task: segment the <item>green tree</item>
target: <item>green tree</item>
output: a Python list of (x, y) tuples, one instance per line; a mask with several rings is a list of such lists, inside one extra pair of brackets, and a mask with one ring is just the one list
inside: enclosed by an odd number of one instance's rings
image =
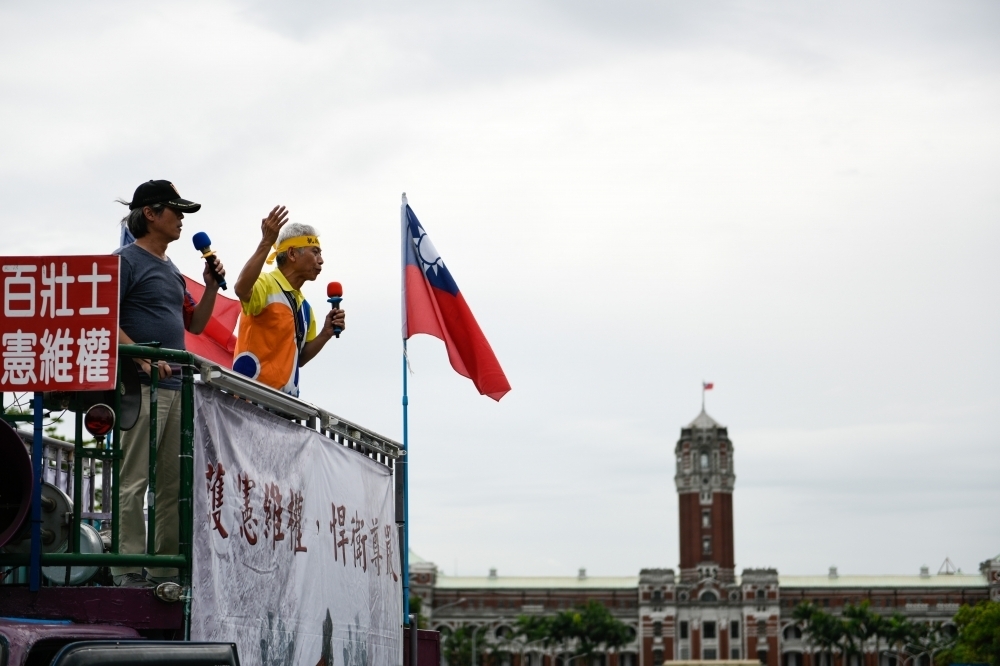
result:
[(896, 664), (901, 664), (903, 656), (907, 654), (906, 647), (916, 640), (920, 631), (917, 625), (911, 621), (903, 614), (897, 611), (885, 620), (883, 634), (896, 659)]
[[(488, 646), (486, 642), (486, 627), (475, 627), (471, 625), (465, 625), (454, 630), (446, 632), (442, 639), (442, 652), (448, 664), (454, 666), (469, 666), (482, 663), (482, 656)], [(473, 631), (475, 631), (475, 640), (473, 646)], [(475, 649), (475, 661), (472, 653)]]
[(536, 642), (540, 642), (547, 647), (556, 646), (562, 651), (572, 651), (574, 657), (590, 656), (600, 651), (617, 649), (632, 640), (632, 633), (629, 627), (614, 617), (602, 603), (591, 600), (572, 609), (563, 611), (551, 617), (519, 616), (515, 624), (514, 637), (524, 644)]
[(806, 635), (808, 640), (822, 652), (828, 655), (828, 663), (832, 664), (835, 650), (845, 654), (845, 641), (848, 640), (849, 634), (846, 622), (820, 609), (817, 605), (810, 602), (803, 602), (794, 609), (792, 616), (799, 623)]
[(417, 596), (410, 596), (409, 605), (409, 612), (417, 616), (417, 629), (428, 629), (428, 621), (426, 616), (422, 611), (423, 598)]
[(846, 622), (848, 632), (853, 636), (862, 652), (866, 643), (874, 639), (876, 657), (880, 654), (881, 642), (886, 630), (886, 623), (883, 617), (871, 609), (870, 600), (863, 600), (859, 605), (849, 604), (845, 607), (843, 615)]
[(988, 663), (994, 666), (1000, 666), (1000, 602), (990, 601), (983, 601), (974, 606), (962, 605), (954, 618), (957, 631), (953, 645), (942, 652), (937, 660), (938, 664), (963, 663)]
[(917, 657), (926, 656), (929, 663), (933, 663), (937, 654), (950, 648), (955, 642), (955, 632), (953, 626), (946, 626), (940, 622), (922, 623), (915, 624), (915, 631), (905, 649), (908, 654)]

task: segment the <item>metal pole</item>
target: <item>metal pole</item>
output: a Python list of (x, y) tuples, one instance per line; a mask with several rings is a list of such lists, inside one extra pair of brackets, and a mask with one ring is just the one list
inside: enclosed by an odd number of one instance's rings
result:
[(41, 569), (41, 504), (43, 473), (43, 392), (35, 392), (33, 408), (34, 432), (32, 451), (32, 463), (33, 483), (31, 503), (31, 531), (29, 581), (29, 588), (30, 592), (36, 592), (40, 589)]
[(180, 476), (181, 482), (179, 501), (179, 554), (185, 558), (185, 565), (180, 568), (180, 579), (185, 591), (184, 608), (184, 628), (183, 632), (185, 640), (190, 640), (192, 574), (193, 570), (193, 501), (194, 483), (193, 479), (194, 429), (194, 386), (193, 369), (187, 363), (182, 369), (181, 416)]
[(417, 616), (412, 614), (408, 616), (410, 629), (410, 653), (409, 666), (418, 666), (418, 637)]
[[(78, 409), (75, 415), (75, 434), (73, 468), (74, 480), (73, 503), (73, 553), (80, 553), (80, 549), (82, 504), (83, 466), (84, 459), (83, 452), (83, 414), (82, 409)], [(80, 401), (77, 396), (74, 401)]]
[(470, 662), (473, 666), (477, 663), (476, 654), (476, 626), (472, 624), (471, 647), (471, 651)]
[(403, 614), (404, 624), (412, 617), (409, 613), (409, 598), (410, 594), (409, 577), (409, 544), (408, 495), (409, 491), (408, 484), (408, 464), (409, 460), (408, 439), (408, 392), (406, 346), (405, 338), (403, 344), (404, 349), (403, 360), (403, 394), (402, 398), (403, 416), (403, 450), (404, 454), (401, 459), (402, 464), (403, 492), (403, 538), (401, 564), (402, 572)]
[(148, 463), (147, 519), (147, 540), (146, 553), (155, 555), (156, 511), (156, 494), (158, 422), (158, 362), (154, 359), (150, 364), (149, 440)]

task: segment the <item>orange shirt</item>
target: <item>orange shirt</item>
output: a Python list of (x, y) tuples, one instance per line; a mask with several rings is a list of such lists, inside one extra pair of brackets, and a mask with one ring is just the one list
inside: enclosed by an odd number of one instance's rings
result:
[[(234, 353), (233, 370), (274, 388), (298, 397), (299, 358), (300, 348), (296, 345), (295, 316), (299, 318), (300, 325), (305, 332), (303, 342), (312, 341), (316, 336), (316, 322), (311, 307), (299, 290), (292, 288), (282, 273), (278, 269), (260, 275), (255, 282), (249, 302), (243, 302), (239, 322), (237, 343)], [(293, 313), (289, 297), (293, 297), (299, 312)]]

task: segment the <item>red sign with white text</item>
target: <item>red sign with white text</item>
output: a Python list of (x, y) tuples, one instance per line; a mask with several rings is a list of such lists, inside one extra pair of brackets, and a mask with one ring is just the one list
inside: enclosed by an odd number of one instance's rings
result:
[(12, 392), (106, 390), (115, 388), (118, 355), (119, 279), (119, 257), (112, 255), (90, 256), (36, 256), (0, 257), (0, 275), (3, 281), (3, 315), (0, 321), (0, 355), (2, 362), (0, 391)]

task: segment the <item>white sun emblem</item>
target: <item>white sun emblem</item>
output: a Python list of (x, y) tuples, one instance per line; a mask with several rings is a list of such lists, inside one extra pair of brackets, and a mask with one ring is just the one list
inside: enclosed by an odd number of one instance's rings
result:
[(444, 264), (439, 254), (422, 226), (418, 225), (419, 236), (414, 241), (416, 253), (422, 266), (422, 270), (426, 273), (428, 269), (433, 269), (435, 276), (438, 274), (439, 270), (444, 268)]

